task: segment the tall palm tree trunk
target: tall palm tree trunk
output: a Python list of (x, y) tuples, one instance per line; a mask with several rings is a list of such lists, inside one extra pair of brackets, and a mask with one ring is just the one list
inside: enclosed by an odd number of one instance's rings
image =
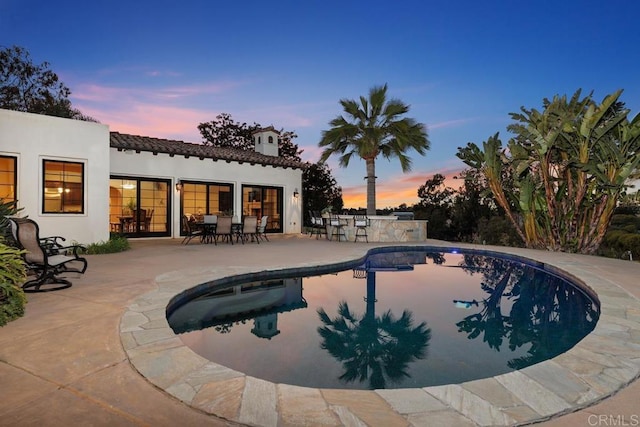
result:
[(370, 216), (376, 215), (376, 187), (375, 164), (375, 158), (365, 158), (366, 164), (367, 178), (367, 215)]
[(376, 293), (376, 275), (375, 271), (367, 271), (367, 277), (366, 302), (366, 312), (365, 317), (372, 321), (375, 319), (375, 313)]

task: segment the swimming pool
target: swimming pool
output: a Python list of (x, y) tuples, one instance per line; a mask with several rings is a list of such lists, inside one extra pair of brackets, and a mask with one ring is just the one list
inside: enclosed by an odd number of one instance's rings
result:
[(525, 367), (553, 357), (569, 349), (595, 327), (599, 314), (597, 304), (579, 288), (531, 263), (475, 253), (459, 253), (436, 251), (420, 248), (399, 250), (388, 248), (372, 252), (366, 259), (342, 266), (342, 273), (329, 268), (292, 271), (262, 278), (257, 274), (239, 281), (231, 278), (200, 286), (173, 301), (167, 309), (170, 325), (184, 343), (201, 356), (230, 368), (271, 382), (322, 388), (372, 389), (420, 387), (456, 383), (489, 377)]

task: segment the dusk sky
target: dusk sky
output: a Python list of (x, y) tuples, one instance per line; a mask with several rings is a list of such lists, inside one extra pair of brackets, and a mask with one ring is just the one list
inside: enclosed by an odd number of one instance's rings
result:
[[(46, 61), (71, 90), (73, 107), (109, 126), (112, 131), (194, 142), (202, 141), (196, 125), (213, 120), (222, 112), (231, 113), (233, 120), (294, 131), (305, 161), (317, 162), (320, 154), (318, 143), (330, 120), (342, 112), (339, 99), (366, 96), (372, 86), (388, 83), (388, 94), (412, 106), (408, 115), (427, 126), (431, 148), (424, 157), (412, 151), (413, 171), (403, 175), (397, 159), (377, 161), (377, 208), (417, 203), (417, 189), (437, 172), (451, 177), (465, 166), (456, 158), (457, 148), (471, 141), (480, 144), (499, 130), (506, 143), (510, 112), (518, 112), (521, 106), (540, 109), (543, 98), (573, 93), (581, 87), (585, 95), (592, 91), (598, 101), (618, 89), (625, 89), (621, 98), (634, 115), (640, 112), (639, 2), (634, 0), (476, 1), (311, 1), (102, 1), (0, 0), (0, 47), (21, 46), (28, 50), (34, 63)], [(336, 157), (328, 161), (342, 190), (346, 207), (365, 207), (365, 162), (354, 158), (347, 169), (338, 167)]]

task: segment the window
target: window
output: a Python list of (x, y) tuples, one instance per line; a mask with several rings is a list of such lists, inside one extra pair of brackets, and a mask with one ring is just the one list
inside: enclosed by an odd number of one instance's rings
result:
[(84, 164), (77, 162), (71, 162), (48, 160), (43, 160), (43, 213), (65, 213), (80, 214), (84, 213)]
[(269, 136), (268, 139), (268, 143), (272, 144), (274, 141), (273, 136)]
[(17, 158), (6, 156), (0, 156), (0, 199), (4, 200), (4, 202), (15, 202), (16, 200), (17, 163)]

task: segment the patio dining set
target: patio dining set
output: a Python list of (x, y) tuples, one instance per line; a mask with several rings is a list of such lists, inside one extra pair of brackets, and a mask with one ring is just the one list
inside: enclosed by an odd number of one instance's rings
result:
[(247, 242), (256, 242), (258, 245), (261, 241), (269, 241), (265, 231), (268, 219), (268, 216), (262, 216), (259, 222), (257, 216), (244, 216), (241, 221), (234, 217), (230, 216), (204, 215), (198, 219), (184, 215), (182, 217), (182, 223), (185, 234), (182, 244), (187, 244), (196, 237), (201, 243), (217, 245), (218, 241), (234, 244), (234, 240), (243, 244)]

